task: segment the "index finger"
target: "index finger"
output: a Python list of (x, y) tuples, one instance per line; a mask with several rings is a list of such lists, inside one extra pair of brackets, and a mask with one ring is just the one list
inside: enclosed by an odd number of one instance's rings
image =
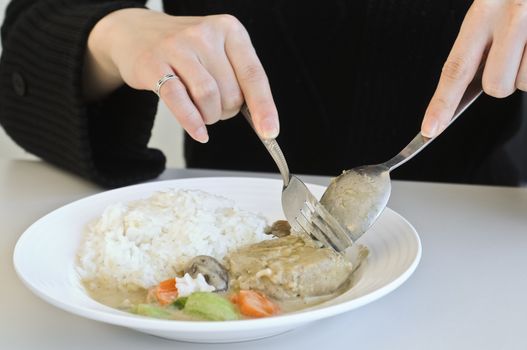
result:
[(233, 68), (244, 98), (253, 118), (253, 122), (259, 135), (264, 138), (274, 138), (278, 136), (279, 130), (279, 126), (278, 113), (272, 95), (267, 77), (248, 35), (244, 29), (227, 36), (225, 47), (227, 56)]
[(422, 135), (430, 138), (438, 135), (449, 123), (468, 85), (471, 81), (476, 73), (478, 68), (481, 63), (490, 39), (490, 28), (483, 32), (481, 28), (486, 28), (487, 17), (481, 12), (470, 9), (464, 20), (457, 38), (449, 55), (443, 67), (438, 85), (425, 113), (421, 128)]

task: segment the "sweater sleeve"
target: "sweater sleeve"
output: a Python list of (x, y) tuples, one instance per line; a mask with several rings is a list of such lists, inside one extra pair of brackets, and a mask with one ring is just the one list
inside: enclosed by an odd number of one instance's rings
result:
[(8, 7), (2, 30), (3, 53), (0, 62), (0, 122), (12, 139), (27, 151), (34, 154), (51, 163), (89, 179), (105, 187), (117, 187), (146, 180), (157, 176), (164, 170), (165, 158), (161, 152), (147, 147), (157, 107), (157, 98), (152, 92), (135, 90), (124, 86), (97, 103), (86, 103), (82, 96), (82, 74), (88, 35), (97, 21), (109, 13), (118, 9), (130, 7), (144, 7), (144, 1), (46, 0), (13, 0)]

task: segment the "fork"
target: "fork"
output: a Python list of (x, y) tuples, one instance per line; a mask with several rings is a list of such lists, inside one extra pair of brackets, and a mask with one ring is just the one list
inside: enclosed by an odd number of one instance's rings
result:
[[(283, 180), (282, 197), (282, 208), (285, 216), (294, 231), (299, 232), (304, 232), (327, 247), (330, 247), (339, 252), (352, 245), (352, 242), (347, 231), (324, 207), (297, 176), (290, 174), (286, 160), (275, 138), (264, 139), (258, 136), (275, 162), (279, 170)], [(253, 129), (256, 131), (252, 119), (250, 112), (246, 104), (241, 107), (241, 112)]]

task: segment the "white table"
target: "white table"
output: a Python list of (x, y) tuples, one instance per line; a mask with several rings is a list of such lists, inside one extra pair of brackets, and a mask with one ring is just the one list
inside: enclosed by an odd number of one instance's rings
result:
[[(97, 186), (38, 161), (0, 161), (0, 349), (127, 349), (229, 349), (300, 349), (388, 349), (392, 350), (429, 349), (527, 349), (527, 189), (406, 182), (395, 182), (390, 206), (409, 220), (416, 228), (422, 238), (423, 254), (421, 263), (414, 275), (398, 289), (380, 300), (354, 311), (272, 338), (245, 343), (213, 345), (182, 343), (161, 339), (122, 328), (80, 318), (50, 306), (33, 295), (19, 281), (12, 267), (12, 251), (18, 237), (35, 220), (52, 210), (78, 198), (101, 191)], [(230, 175), (263, 176), (257, 174), (186, 170), (166, 170), (161, 179), (197, 176), (226, 176)], [(309, 182), (327, 184), (328, 178), (304, 177)]]

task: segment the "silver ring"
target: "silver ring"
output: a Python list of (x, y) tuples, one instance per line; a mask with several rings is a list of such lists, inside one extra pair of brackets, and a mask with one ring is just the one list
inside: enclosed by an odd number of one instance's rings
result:
[(158, 80), (156, 85), (154, 89), (154, 91), (159, 98), (160, 96), (160, 90), (164, 83), (169, 80), (172, 79), (178, 79), (178, 77), (176, 75), (172, 74), (165, 74), (163, 77)]

